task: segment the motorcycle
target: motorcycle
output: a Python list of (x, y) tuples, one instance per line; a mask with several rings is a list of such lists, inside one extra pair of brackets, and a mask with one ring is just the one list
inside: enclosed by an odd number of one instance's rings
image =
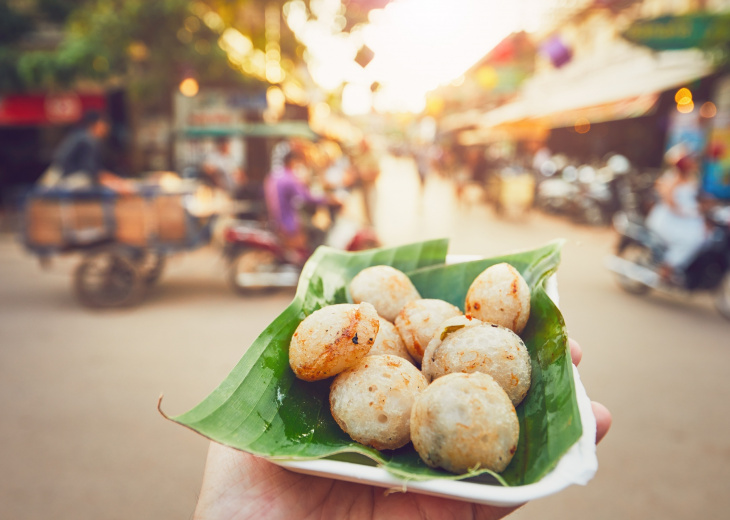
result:
[[(241, 294), (251, 294), (279, 288), (289, 288), (296, 287), (303, 266), (309, 254), (289, 249), (283, 244), (278, 234), (267, 225), (258, 221), (240, 220), (232, 223), (223, 231), (224, 255), (228, 263), (228, 281), (233, 290)], [(359, 251), (381, 246), (373, 229), (360, 226), (356, 221), (337, 215), (328, 222), (317, 225), (317, 220), (327, 221), (327, 217), (313, 218), (314, 224), (308, 230), (309, 253), (319, 245), (325, 245), (347, 251)]]
[(630, 293), (639, 295), (648, 293), (651, 289), (667, 292), (694, 293), (700, 291), (715, 291), (715, 307), (722, 316), (730, 321), (730, 207), (716, 208), (708, 213), (707, 221), (711, 229), (708, 239), (702, 248), (688, 265), (669, 280), (663, 279), (658, 272), (666, 246), (662, 240), (646, 227), (641, 217), (618, 213), (614, 219), (614, 226), (620, 236), (616, 254), (607, 258), (606, 267), (613, 272), (620, 287)]
[(572, 214), (575, 209), (575, 202), (579, 196), (580, 190), (577, 184), (577, 169), (572, 165), (567, 165), (560, 170), (553, 171), (550, 175), (543, 179), (538, 183), (536, 196), (536, 205), (541, 209), (549, 213), (565, 215)]

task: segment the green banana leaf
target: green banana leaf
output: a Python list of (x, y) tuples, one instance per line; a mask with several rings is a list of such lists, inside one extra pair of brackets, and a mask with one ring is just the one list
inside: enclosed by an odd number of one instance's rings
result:
[[(411, 480), (439, 478), (460, 479), (481, 476), (476, 481), (512, 485), (533, 484), (552, 469), (560, 458), (581, 436), (582, 430), (577, 404), (564, 322), (560, 312), (544, 291), (543, 282), (559, 265), (561, 244), (557, 242), (538, 249), (496, 258), (446, 265), (447, 240), (438, 240), (392, 248), (349, 253), (322, 247), (318, 249), (304, 267), (294, 301), (261, 334), (218, 388), (193, 409), (170, 419), (222, 444), (272, 459), (315, 459), (327, 457), (372, 465), (379, 464), (394, 475)], [(531, 316), (522, 336), (532, 358), (532, 385), (527, 397), (517, 408), (520, 425), (520, 439), (512, 463), (499, 475), (482, 468), (460, 476), (427, 467), (410, 444), (398, 450), (380, 452), (354, 442), (338, 426), (330, 414), (328, 397), (330, 380), (311, 383), (297, 379), (288, 365), (288, 347), (291, 336), (302, 319), (323, 306), (351, 301), (347, 287), (351, 279), (364, 267), (383, 264), (391, 265), (407, 273), (423, 297), (444, 299), (463, 309), (466, 292), (474, 278), (489, 266), (504, 261), (508, 262), (521, 272), (531, 289)]]

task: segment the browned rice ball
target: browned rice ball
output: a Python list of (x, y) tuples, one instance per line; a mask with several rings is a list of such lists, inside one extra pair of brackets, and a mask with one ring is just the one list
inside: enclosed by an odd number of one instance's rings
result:
[(392, 322), (406, 303), (420, 298), (420, 295), (408, 277), (402, 272), (390, 266), (378, 265), (365, 268), (353, 278), (350, 284), (350, 295), (355, 303), (368, 302), (374, 306), (380, 316)]
[(461, 373), (449, 374), (434, 381), (416, 399), (411, 412), (411, 437), (414, 447), (426, 464), (432, 467), (441, 467), (454, 473), (460, 474), (478, 468), (486, 468), (499, 473), (508, 466), (516, 450), (519, 436), (519, 423), (514, 407), (503, 389), (488, 375), (478, 372), (469, 374)]
[(366, 357), (353, 367), (342, 372), (332, 382), (330, 393), (330, 405), (333, 416), (340, 427), (355, 441), (379, 450), (400, 448), (410, 441), (410, 426), (411, 408), (417, 395), (427, 387), (426, 379), (417, 368), (400, 357), (389, 355), (376, 355)]
[(395, 321), (395, 325), (412, 357), (420, 364), (424, 351), (440, 324), (448, 319), (462, 314), (459, 308), (445, 301), (436, 299), (423, 299), (410, 302), (402, 309)]
[(509, 264), (501, 263), (492, 266), (483, 271), (472, 283), (466, 296), (465, 307), (466, 313), (483, 321), (497, 324), (510, 329), (519, 334), (524, 328), (529, 318), (530, 312), (530, 289), (526, 282), (517, 270)]
[(430, 380), (434, 380), (447, 374), (461, 372), (482, 372), (491, 376), (505, 391), (515, 407), (522, 401), (530, 388), (531, 380), (531, 361), (528, 351), (520, 337), (509, 329), (493, 324), (484, 323), (473, 318), (468, 325), (457, 330), (453, 325), (450, 332), (435, 335), (425, 352), (422, 367), (424, 375)]
[(386, 354), (394, 355), (402, 358), (413, 364), (415, 364), (395, 326), (390, 322), (379, 316), (380, 327), (375, 341), (367, 356)]
[(366, 356), (373, 344), (379, 329), (378, 315), (372, 305), (368, 303), (356, 304), (341, 304), (328, 306), (318, 310), (308, 316), (299, 324), (290, 342), (289, 357), (290, 366), (298, 378), (308, 381), (324, 379), (335, 375), (353, 365)]

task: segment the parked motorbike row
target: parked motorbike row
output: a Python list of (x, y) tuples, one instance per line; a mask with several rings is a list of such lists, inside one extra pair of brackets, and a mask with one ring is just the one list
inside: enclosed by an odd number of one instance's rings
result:
[(619, 287), (632, 294), (643, 295), (653, 291), (686, 295), (700, 293), (713, 293), (715, 307), (722, 316), (730, 320), (730, 206), (719, 202), (705, 215), (708, 232), (704, 245), (684, 268), (668, 277), (662, 275), (663, 260), (667, 245), (646, 226), (645, 219), (656, 200), (654, 185), (661, 171), (638, 170), (622, 155), (610, 155), (597, 164), (574, 165), (564, 157), (556, 156), (543, 163), (536, 175), (537, 183), (535, 205), (544, 211), (569, 217), (576, 222), (596, 226), (612, 224), (618, 235), (615, 254), (606, 258), (606, 267), (613, 272)]
[(622, 155), (613, 154), (594, 164), (577, 165), (561, 155), (555, 156), (543, 163), (535, 174), (537, 181), (535, 203), (537, 207), (547, 212), (566, 216), (576, 222), (596, 226), (608, 225), (615, 213), (621, 210), (645, 215), (653, 202), (653, 184), (659, 173), (651, 170), (639, 171)]

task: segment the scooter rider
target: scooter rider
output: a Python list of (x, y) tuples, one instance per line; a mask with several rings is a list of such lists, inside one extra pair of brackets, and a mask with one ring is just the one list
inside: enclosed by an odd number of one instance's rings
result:
[(652, 209), (646, 220), (647, 226), (665, 242), (667, 247), (660, 270), (661, 277), (668, 281), (690, 262), (705, 242), (707, 235), (707, 230), (698, 200), (697, 163), (687, 149), (680, 147), (667, 153), (673, 166), (658, 179), (655, 187), (660, 199)]
[(269, 213), (269, 219), (279, 234), (283, 243), (287, 249), (297, 256), (297, 261), (303, 261), (309, 255), (306, 230), (302, 224), (298, 210), (302, 203), (321, 205), (331, 202), (328, 198), (315, 196), (309, 189), (297, 176), (295, 172), (297, 168), (303, 164), (303, 158), (297, 151), (290, 151), (285, 155), (282, 167), (272, 171), (264, 185), (266, 202)]

